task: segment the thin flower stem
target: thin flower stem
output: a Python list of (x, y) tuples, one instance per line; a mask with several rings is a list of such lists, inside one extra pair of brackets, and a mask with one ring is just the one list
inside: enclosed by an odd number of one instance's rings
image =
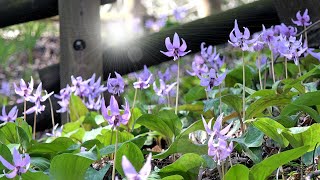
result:
[(271, 67), (272, 73), (273, 83), (275, 83), (275, 79), (274, 66), (274, 59), (272, 49), (271, 52)]
[(320, 20), (319, 20), (315, 22), (306, 28), (302, 31), (296, 35), (296, 37), (300, 36), (302, 34), (312, 28), (316, 25), (320, 23)]
[(230, 154), (229, 157), (228, 155), (229, 159), (230, 167), (232, 167), (233, 166)]
[(242, 50), (242, 63), (243, 77), (243, 81), (242, 96), (242, 100), (243, 104), (242, 102), (243, 109), (242, 120), (240, 118), (241, 130), (244, 135), (244, 126), (243, 122), (245, 121), (245, 62), (244, 57), (244, 53)]
[(49, 99), (50, 108), (51, 112), (52, 124), (53, 128), (55, 126), (54, 115), (52, 103), (50, 96), (48, 99)]
[(167, 95), (167, 104), (169, 108), (170, 106), (170, 98), (168, 93)]
[(304, 31), (305, 40), (308, 47), (308, 38), (306, 28), (305, 24), (304, 26), (304, 29), (305, 33)]
[(135, 123), (136, 123), (136, 120), (134, 118), (134, 110), (137, 96), (138, 90), (138, 88), (136, 88), (135, 91), (133, 103), (131, 112), (132, 116), (132, 118), (134, 121), (133, 125), (132, 126), (131, 133), (133, 131)]
[(109, 142), (110, 146), (112, 143), (114, 130), (113, 127), (111, 133), (110, 144)]
[(262, 91), (263, 87), (261, 73), (261, 61), (259, 56), (258, 58), (258, 68), (259, 78), (260, 88)]
[(287, 63), (287, 58), (285, 58), (285, 63), (284, 61), (285, 67), (285, 77), (287, 80), (288, 76), (288, 72)]
[(179, 73), (180, 66), (179, 68), (180, 64), (179, 58), (177, 64), (178, 64), (177, 75), (177, 82), (176, 95), (176, 99), (175, 110), (175, 114), (179, 113), (178, 112), (178, 104), (179, 90), (179, 77), (180, 71)]
[(24, 121), (26, 121), (26, 100), (24, 98)]
[(224, 180), (225, 169), (225, 165), (223, 160), (221, 163), (221, 170), (222, 176), (222, 180)]
[(206, 95), (206, 99), (209, 100), (208, 92), (209, 91), (205, 90)]
[(222, 106), (221, 108), (222, 103), (221, 92), (221, 83), (219, 86), (219, 113), (222, 114)]
[(300, 64), (298, 64), (299, 73), (298, 76), (299, 77), (302, 75), (301, 72)]
[(116, 139), (115, 146), (114, 159), (113, 163), (112, 176), (112, 180), (115, 180), (115, 173), (116, 159), (117, 152), (118, 140), (118, 131), (119, 130), (115, 129), (116, 133)]
[(222, 177), (221, 165), (218, 164), (217, 167), (218, 172), (219, 176), (220, 179), (223, 180), (222, 178), (223, 176)]
[(35, 139), (36, 135), (36, 113), (34, 113), (34, 118), (33, 131), (33, 139)]

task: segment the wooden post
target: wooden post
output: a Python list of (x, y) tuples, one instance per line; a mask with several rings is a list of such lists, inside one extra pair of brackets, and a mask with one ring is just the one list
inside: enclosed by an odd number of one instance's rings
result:
[[(102, 75), (102, 60), (100, 22), (100, 16), (99, 12), (100, 4), (100, 0), (58, 0), (59, 5), (60, 31), (60, 47), (61, 51), (60, 60), (60, 87), (62, 88), (66, 86), (66, 84), (70, 84), (71, 80), (70, 79), (71, 75), (77, 76), (81, 76), (85, 79), (90, 78), (94, 72), (98, 77)], [(66, 123), (66, 118), (62, 117), (61, 123)]]

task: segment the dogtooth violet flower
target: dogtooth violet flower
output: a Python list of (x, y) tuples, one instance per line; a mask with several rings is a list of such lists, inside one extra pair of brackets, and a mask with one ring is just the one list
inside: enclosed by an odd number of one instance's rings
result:
[(214, 48), (210, 45), (207, 47), (205, 47), (205, 43), (203, 41), (201, 44), (201, 53), (200, 51), (201, 56), (209, 62), (212, 62), (218, 58), (219, 58), (219, 55), (221, 54), (217, 53), (216, 48), (215, 46)]
[(293, 36), (292, 36), (288, 39), (284, 37), (281, 37), (281, 39), (279, 43), (281, 42), (281, 44), (279, 44), (279, 48), (278, 49), (279, 53), (290, 60), (294, 60), (295, 65), (299, 65), (299, 58), (308, 48), (302, 46), (302, 37), (298, 40)]
[(238, 24), (236, 19), (234, 23), (234, 27), (233, 30), (230, 32), (229, 37), (231, 39), (227, 41), (233, 46), (235, 47), (239, 47), (243, 50), (241, 51), (252, 51), (252, 48), (248, 46), (254, 42), (251, 40), (249, 40), (250, 36), (250, 32), (248, 28), (244, 27), (244, 32), (242, 33), (239, 29)]
[(0, 155), (0, 161), (7, 169), (11, 170), (11, 172), (7, 174), (8, 173), (4, 173), (7, 178), (13, 178), (18, 175), (20, 176), (21, 174), (26, 173), (28, 169), (30, 166), (30, 158), (29, 154), (20, 154), (16, 148), (14, 148), (13, 151), (13, 164), (10, 163), (6, 160)]
[(101, 95), (101, 93), (102, 93), (107, 90), (107, 87), (106, 87), (102, 85), (101, 84), (101, 77), (98, 78), (96, 82), (95, 79), (96, 75), (94, 74), (93, 74), (88, 83), (89, 89), (90, 87), (90, 92), (88, 96), (92, 96), (90, 97), (95, 98)]
[(301, 11), (298, 11), (296, 14), (296, 16), (297, 20), (293, 20), (292, 18), (292, 22), (298, 26), (305, 26), (305, 27), (310, 25), (313, 23), (311, 22), (310, 21), (310, 16), (308, 14), (308, 9), (306, 9), (301, 17)]
[(233, 142), (230, 142), (228, 146), (228, 142), (224, 139), (218, 138), (214, 138), (214, 136), (211, 136), (208, 141), (208, 155), (213, 157), (213, 160), (217, 162), (220, 166), (221, 161), (224, 161), (231, 153), (233, 149)]
[(192, 68), (192, 72), (188, 70), (187, 69), (187, 73), (191, 75), (192, 76), (196, 76), (204, 74), (208, 72), (208, 67), (205, 63), (204, 59), (200, 56), (199, 55), (195, 55), (194, 60), (192, 63), (191, 68)]
[(111, 74), (110, 72), (107, 82), (107, 86), (108, 92), (112, 94), (120, 96), (119, 95), (124, 92), (124, 88), (125, 84), (123, 79), (121, 75), (116, 72), (115, 71), (116, 78), (110, 78)]
[(79, 76), (75, 78), (73, 77), (75, 76), (71, 76), (71, 80), (72, 84), (71, 89), (73, 93), (74, 91), (74, 94), (80, 97), (87, 97), (90, 92), (88, 84), (90, 80), (90, 79), (84, 81), (81, 76)]
[(144, 80), (140, 77), (138, 77), (138, 81), (134, 82), (133, 85), (135, 89), (147, 89), (150, 85), (150, 81), (152, 77), (152, 73), (146, 80)]
[(0, 117), (0, 121), (7, 122), (13, 122), (17, 119), (18, 111), (17, 106), (15, 106), (10, 110), (8, 114), (6, 113), (5, 106), (3, 106), (2, 111), (2, 115)]
[(310, 48), (307, 50), (310, 55), (314, 57), (320, 61), (320, 52), (314, 52), (314, 48)]
[(72, 91), (70, 86), (67, 84), (68, 85), (64, 88), (60, 90), (59, 94), (55, 94), (54, 97), (55, 97), (61, 101), (58, 101), (58, 105), (59, 104), (61, 108), (58, 110), (56, 111), (59, 113), (63, 113), (68, 111), (69, 109), (69, 102)]
[(52, 137), (60, 137), (62, 133), (63, 126), (62, 126), (58, 128), (58, 125), (60, 124), (57, 124), (53, 127), (52, 132), (53, 133), (46, 133), (47, 136)]
[(291, 36), (295, 36), (297, 33), (297, 28), (296, 28), (292, 26), (288, 26), (283, 23), (279, 24), (281, 25), (276, 25), (274, 28), (274, 32), (279, 35), (282, 35), (288, 38)]
[(4, 94), (2, 95), (9, 97), (11, 94), (11, 90), (10, 83), (6, 81), (2, 81), (1, 84), (0, 94)]
[(179, 59), (179, 58), (184, 56), (190, 52), (191, 52), (190, 50), (186, 52), (187, 46), (185, 40), (182, 38), (181, 37), (182, 45), (180, 42), (180, 38), (178, 34), (176, 33), (175, 33), (173, 38), (173, 42), (171, 43), (170, 37), (167, 37), (165, 40), (165, 45), (168, 51), (167, 52), (161, 51), (160, 52), (169, 57), (173, 57), (174, 58), (173, 60), (175, 61)]
[(256, 67), (259, 68), (257, 69), (262, 68), (262, 66), (264, 66), (267, 62), (267, 57), (266, 56), (262, 56), (256, 59)]
[(42, 96), (42, 83), (40, 83), (37, 88), (35, 93), (31, 96), (29, 97), (29, 101), (35, 104), (34, 106), (30, 108), (24, 113), (29, 114), (30, 114), (34, 112), (37, 114), (42, 112), (43, 110), (44, 112), (45, 106), (40, 104), (43, 102), (47, 100), (53, 93), (54, 92), (52, 92), (48, 94), (44, 94), (46, 95)]
[(139, 74), (135, 73), (135, 76), (138, 80), (139, 78), (143, 81), (147, 81), (150, 76), (151, 76), (151, 79), (148, 81), (151, 83), (155, 82), (154, 81), (152, 74), (146, 65), (144, 65), (144, 67), (143, 72), (142, 70)]
[(16, 94), (17, 94), (22, 97), (26, 100), (28, 101), (29, 97), (32, 93), (34, 84), (32, 76), (31, 79), (29, 83), (28, 82), (28, 87), (27, 85), (23, 79), (20, 80), (20, 84), (18, 87), (14, 82), (14, 86)]
[(101, 95), (100, 95), (96, 98), (94, 98), (90, 95), (88, 98), (88, 102), (85, 103), (86, 107), (89, 109), (98, 110), (101, 108)]
[(158, 71), (158, 75), (159, 79), (161, 79), (165, 82), (170, 81), (170, 80), (172, 76), (170, 72), (170, 70), (168, 67), (164, 73), (163, 73), (160, 71)]
[(213, 127), (211, 127), (212, 125), (213, 118), (209, 120), (208, 125), (207, 123), (203, 116), (202, 117), (203, 124), (206, 131), (208, 135), (215, 137), (213, 138), (218, 138), (225, 139), (231, 136), (230, 132), (229, 131), (232, 125), (231, 122), (229, 125), (222, 129), (223, 113), (217, 117)]
[(217, 73), (212, 67), (209, 72), (210, 73), (207, 73), (205, 77), (201, 76), (198, 76), (200, 80), (200, 85), (208, 88), (205, 89), (208, 91), (212, 90), (213, 87), (218, 86), (222, 83), (226, 76), (227, 71), (226, 71), (220, 75), (217, 75)]
[(101, 112), (103, 116), (113, 128), (120, 126), (120, 124), (126, 125), (128, 122), (131, 116), (131, 114), (129, 104), (125, 99), (126, 104), (124, 108), (124, 110), (123, 114), (120, 114), (120, 110), (118, 104), (118, 103), (114, 96), (112, 95), (110, 99), (110, 104), (107, 108), (105, 105), (105, 101), (104, 98), (102, 98), (101, 103)]
[(151, 171), (151, 160), (152, 156), (151, 153), (150, 153), (147, 158), (146, 162), (139, 172), (137, 172), (133, 165), (131, 163), (126, 157), (127, 156), (122, 156), (122, 167), (125, 175), (128, 179), (129, 180), (147, 180), (149, 175), (150, 175)]
[(177, 83), (175, 82), (169, 85), (166, 85), (164, 81), (161, 79), (159, 79), (160, 84), (159, 89), (157, 86), (155, 81), (153, 84), (153, 88), (157, 95), (160, 96), (167, 96), (172, 89)]

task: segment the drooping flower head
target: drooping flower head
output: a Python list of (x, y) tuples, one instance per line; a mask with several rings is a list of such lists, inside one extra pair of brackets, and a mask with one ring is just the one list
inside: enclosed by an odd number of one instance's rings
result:
[(139, 77), (138, 80), (139, 81), (134, 82), (133, 85), (135, 89), (147, 89), (150, 85), (150, 81), (152, 77), (152, 73), (146, 80), (143, 80), (143, 79)]
[(191, 75), (192, 76), (196, 76), (200, 75), (200, 76), (208, 72), (208, 67), (205, 63), (204, 59), (200, 56), (199, 55), (195, 55), (194, 60), (192, 63), (192, 71), (187, 70), (187, 73)]
[(206, 121), (202, 115), (202, 119), (204, 126), (205, 129), (208, 134), (209, 135), (215, 137), (213, 138), (218, 138), (225, 139), (231, 136), (231, 133), (230, 135), (229, 131), (232, 125), (231, 122), (229, 125), (222, 129), (223, 113), (217, 117), (215, 122), (213, 128), (211, 127), (212, 125), (213, 118), (209, 120), (208, 124), (207, 125)]
[(306, 9), (301, 17), (301, 13), (299, 10), (296, 14), (296, 16), (297, 20), (293, 20), (292, 18), (292, 22), (298, 26), (304, 26), (306, 27), (312, 24), (312, 22), (310, 22), (310, 16), (308, 14), (308, 9)]
[(68, 112), (69, 110), (69, 102), (72, 91), (71, 87), (68, 84), (65, 88), (61, 89), (59, 94), (55, 94), (54, 97), (55, 97), (61, 101), (58, 101), (58, 105), (59, 104), (61, 108), (56, 112), (61, 113)]
[(126, 125), (128, 122), (131, 116), (130, 107), (129, 108), (129, 104), (125, 99), (126, 104), (124, 108), (124, 110), (123, 114), (120, 113), (120, 109), (119, 108), (118, 103), (114, 96), (112, 95), (110, 99), (110, 104), (107, 108), (105, 105), (105, 101), (104, 98), (102, 98), (101, 103), (101, 112), (104, 117), (112, 127), (113, 128), (120, 126), (120, 124)]
[(157, 95), (160, 96), (167, 96), (172, 89), (177, 83), (175, 82), (171, 84), (167, 85), (165, 83), (162, 79), (159, 80), (160, 84), (159, 89), (157, 86), (155, 81), (153, 84), (153, 88)]
[(122, 93), (124, 92), (124, 88), (125, 84), (123, 79), (121, 75), (116, 72), (115, 71), (116, 78), (110, 78), (111, 74), (110, 73), (107, 81), (107, 84), (108, 92), (114, 95), (118, 95), (118, 96)]
[(62, 133), (63, 127), (64, 126), (62, 126), (58, 128), (59, 124), (57, 124), (53, 127), (52, 132), (53, 133), (46, 133), (47, 136), (52, 137), (60, 137)]
[(281, 37), (281, 38), (278, 50), (281, 55), (289, 59), (290, 60), (294, 60), (295, 65), (299, 65), (299, 58), (308, 48), (302, 46), (302, 37), (300, 37), (300, 39), (295, 38), (297, 37), (290, 36), (288, 39), (284, 37)]
[(175, 33), (173, 38), (173, 42), (171, 43), (170, 37), (167, 37), (165, 40), (165, 45), (168, 51), (167, 52), (161, 51), (160, 52), (169, 57), (173, 57), (174, 58), (173, 60), (175, 61), (179, 59), (179, 58), (184, 56), (190, 52), (191, 52), (190, 50), (186, 52), (187, 46), (185, 41), (182, 37), (181, 39), (182, 43), (180, 46), (180, 39), (178, 34), (176, 33)]
[(244, 51), (253, 51), (251, 50), (253, 49), (248, 46), (253, 43), (250, 39), (249, 41), (250, 36), (250, 32), (248, 28), (244, 27), (244, 32), (242, 33), (239, 28), (238, 25), (237, 21), (236, 19), (234, 23), (234, 27), (233, 30), (230, 32), (229, 37), (231, 39), (227, 41), (232, 45), (232, 46), (241, 48), (243, 52)]
[(220, 165), (222, 160), (223, 161), (226, 160), (227, 157), (230, 156), (231, 153), (233, 149), (233, 142), (228, 143), (225, 139), (217, 138), (213, 138), (215, 137), (211, 136), (208, 141), (208, 155), (213, 157), (214, 162), (215, 161)]
[(197, 76), (200, 78), (200, 85), (206, 87), (207, 92), (208, 91), (212, 90), (213, 87), (218, 86), (222, 83), (226, 76), (227, 71), (226, 70), (223, 74), (219, 75), (217, 73), (212, 67), (209, 72), (210, 73), (207, 73), (205, 77), (201, 76)]
[(91, 96), (91, 98), (95, 98), (101, 95), (101, 93), (102, 93), (107, 90), (107, 87), (106, 87), (102, 85), (101, 84), (101, 77), (98, 78), (96, 82), (95, 79), (96, 75), (94, 73), (90, 79), (89, 78), (88, 86), (90, 90), (88, 97)]
[(309, 48), (307, 51), (310, 55), (314, 57), (320, 61), (320, 52), (314, 52), (315, 49), (313, 48)]
[(216, 47), (214, 47), (211, 45), (210, 45), (207, 47), (205, 47), (205, 43), (203, 41), (201, 44), (201, 51), (200, 53), (203, 58), (209, 62), (213, 62), (214, 61), (218, 58), (219, 58), (219, 55), (221, 54), (217, 53)]
[(0, 155), (0, 161), (7, 169), (11, 170), (11, 172), (7, 174), (8, 173), (4, 173), (6, 177), (11, 179), (12, 178), (16, 177), (18, 175), (20, 176), (21, 174), (26, 173), (30, 166), (30, 158), (29, 154), (20, 154), (16, 148), (14, 148), (13, 151), (13, 164), (10, 163), (6, 160)]
[(0, 117), (0, 121), (2, 121), (6, 123), (7, 122), (14, 122), (17, 118), (18, 111), (17, 106), (15, 106), (10, 110), (8, 114), (6, 113), (5, 106), (3, 106), (2, 111), (2, 115)]
[(172, 76), (170, 72), (170, 70), (168, 67), (164, 73), (163, 73), (160, 71), (158, 71), (158, 77), (164, 81), (165, 82), (170, 81), (170, 80)]
[(43, 97), (42, 94), (42, 83), (40, 83), (37, 88), (36, 92), (32, 95), (34, 96), (30, 96), (29, 99), (30, 102), (34, 103), (34, 106), (30, 108), (24, 113), (29, 114), (30, 114), (34, 112), (37, 114), (42, 112), (43, 110), (44, 112), (45, 106), (40, 104), (46, 100), (54, 93), (52, 92), (48, 94), (46, 93)]
[(147, 158), (146, 162), (139, 172), (137, 172), (129, 160), (124, 155), (122, 158), (122, 167), (125, 175), (128, 179), (129, 180), (147, 180), (149, 175), (150, 175), (151, 171), (151, 157), (152, 159), (151, 153), (150, 153)]
[(295, 36), (297, 33), (297, 28), (296, 28), (292, 26), (288, 26), (283, 23), (279, 24), (281, 25), (276, 25), (274, 29), (274, 32), (279, 35), (282, 35), (288, 38), (291, 36)]
[(22, 97), (27, 101), (29, 100), (29, 97), (32, 93), (34, 84), (33, 79), (31, 76), (31, 81), (27, 84), (30, 86), (27, 86), (27, 85), (23, 79), (20, 80), (20, 86), (17, 86), (14, 82), (14, 86), (16, 94), (17, 94)]
[(71, 76), (71, 80), (72, 84), (71, 89), (73, 93), (74, 91), (74, 94), (82, 98), (85, 97), (87, 97), (90, 92), (90, 90), (88, 84), (90, 80), (91, 79), (87, 80), (84, 81), (81, 76), (79, 76), (75, 78), (73, 77), (75, 76)]
[(91, 96), (88, 97), (88, 101), (86, 102), (85, 103), (86, 107), (89, 109), (95, 110), (99, 110), (101, 107), (101, 95), (100, 95), (96, 98), (94, 98)]

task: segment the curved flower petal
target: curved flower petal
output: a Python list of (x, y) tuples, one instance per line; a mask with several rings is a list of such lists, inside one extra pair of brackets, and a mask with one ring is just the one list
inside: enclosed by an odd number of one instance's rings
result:
[(180, 46), (180, 39), (178, 34), (176, 33), (174, 34), (173, 43), (173, 48), (179, 48)]
[(125, 176), (129, 179), (134, 179), (138, 174), (135, 169), (131, 163), (126, 157), (127, 156), (123, 156), (122, 159), (122, 166)]

